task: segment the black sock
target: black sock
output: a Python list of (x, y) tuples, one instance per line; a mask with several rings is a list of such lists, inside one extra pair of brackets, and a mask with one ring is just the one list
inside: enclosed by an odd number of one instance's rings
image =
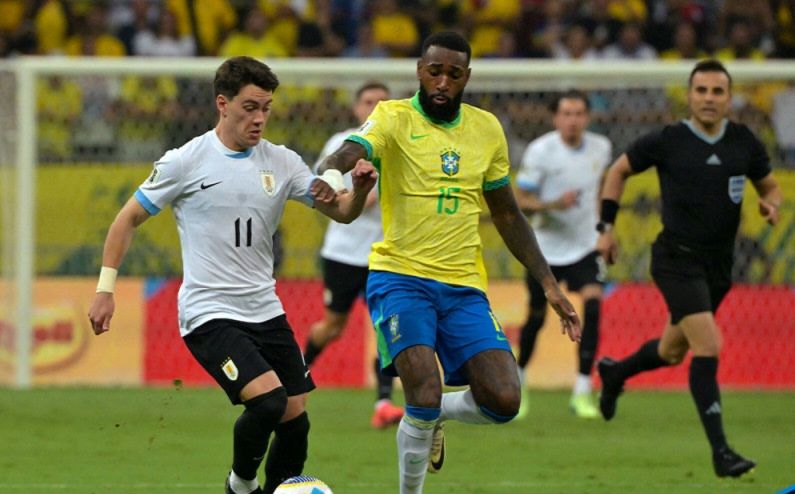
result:
[(596, 353), (599, 335), (600, 300), (596, 299), (587, 299), (584, 304), (584, 318), (582, 335), (579, 347), (579, 373), (585, 375), (590, 375), (593, 365)]
[(659, 339), (656, 339), (648, 341), (641, 346), (638, 351), (618, 363), (617, 369), (620, 376), (625, 380), (639, 373), (655, 369), (669, 365), (666, 361), (661, 358), (658, 353)]
[(541, 307), (531, 307), (531, 312), (525, 324), (521, 329), (519, 347), (519, 357), (517, 360), (518, 365), (523, 369), (526, 367), (534, 351), (537, 335), (544, 323), (546, 311), (546, 306)]
[(692, 357), (689, 373), (689, 382), (691, 394), (693, 398), (703, 426), (713, 451), (714, 452), (727, 444), (723, 429), (719, 387), (717, 380), (718, 357)]
[(377, 382), (377, 400), (391, 400), (394, 378), (391, 376), (385, 375), (381, 372), (379, 360), (377, 357), (374, 361), (374, 369)]
[(234, 428), (233, 455), (233, 470), (240, 477), (247, 480), (256, 479), (256, 472), (268, 447), (268, 443), (271, 433), (277, 425), (283, 414), (287, 403), (287, 396), (284, 388), (280, 387), (244, 402), (245, 409), (235, 423)]
[(272, 494), (278, 485), (288, 478), (301, 474), (308, 454), (308, 435), (310, 427), (307, 413), (305, 412), (295, 418), (278, 425), (275, 430), (275, 435), (268, 453), (265, 468), (265, 483), (263, 490), (265, 494)]
[(323, 350), (324, 346), (318, 346), (309, 338), (307, 341), (306, 346), (303, 353), (305, 362), (307, 366), (310, 366), (312, 363)]

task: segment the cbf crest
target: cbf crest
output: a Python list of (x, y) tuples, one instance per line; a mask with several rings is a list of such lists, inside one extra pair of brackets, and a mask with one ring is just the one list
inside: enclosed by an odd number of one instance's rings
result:
[(262, 186), (264, 191), (270, 196), (274, 195), (276, 189), (276, 185), (275, 176), (274, 172), (269, 170), (261, 170), (260, 173)]
[(458, 151), (454, 149), (448, 149), (443, 151), (441, 155), (442, 164), (441, 167), (444, 174), (451, 177), (455, 175), (459, 172), (459, 167), (460, 155)]

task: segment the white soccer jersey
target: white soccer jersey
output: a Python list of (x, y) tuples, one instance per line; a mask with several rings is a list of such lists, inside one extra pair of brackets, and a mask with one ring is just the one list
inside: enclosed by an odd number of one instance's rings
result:
[(594, 230), (598, 219), (598, 195), (601, 178), (612, 157), (612, 145), (606, 137), (590, 132), (584, 133), (581, 145), (577, 149), (567, 146), (558, 131), (552, 131), (531, 142), (524, 153), (520, 170), (517, 176), (517, 186), (524, 190), (536, 193), (542, 202), (553, 201), (569, 190), (580, 190), (579, 201), (567, 210), (549, 210), (534, 215), (533, 226), (540, 247), (549, 264), (557, 266), (573, 264), (595, 249), (598, 233)]
[[(353, 266), (368, 267), (368, 258), (373, 243), (382, 240), (383, 235), (380, 206), (375, 204), (370, 207), (366, 208), (358, 218), (349, 224), (338, 223), (332, 220), (328, 226), (320, 253), (323, 258)], [(354, 128), (336, 134), (329, 139), (322, 151), (315, 166), (319, 166), (323, 159), (339, 148), (347, 137), (358, 129)], [(353, 185), (350, 173), (346, 173), (343, 178), (348, 189), (352, 190)]]
[(290, 198), (311, 206), (314, 202), (308, 190), (315, 175), (295, 152), (264, 140), (245, 152), (236, 152), (224, 146), (212, 129), (177, 149), (168, 151), (154, 166), (152, 174), (135, 193), (136, 200), (153, 216), (170, 203), (175, 216), (181, 243), (183, 266), (183, 280), (178, 299), (180, 330), (182, 337), (210, 319), (225, 318), (248, 322), (262, 322), (283, 314), (284, 310), (276, 294), (273, 273), (272, 237), (281, 219), (285, 203)]

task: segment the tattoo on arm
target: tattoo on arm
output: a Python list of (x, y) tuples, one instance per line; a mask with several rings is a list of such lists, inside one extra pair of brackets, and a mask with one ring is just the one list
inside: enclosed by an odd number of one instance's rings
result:
[(358, 160), (366, 157), (366, 151), (362, 145), (349, 141), (345, 141), (342, 146), (326, 158), (321, 164), (318, 169), (318, 173), (321, 174), (329, 169), (336, 169), (344, 174), (354, 168)]

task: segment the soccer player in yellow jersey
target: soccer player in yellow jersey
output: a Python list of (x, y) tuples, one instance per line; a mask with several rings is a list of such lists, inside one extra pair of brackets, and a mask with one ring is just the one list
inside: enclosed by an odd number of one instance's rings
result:
[[(573, 340), (580, 340), (580, 322), (573, 308), (561, 292), (514, 197), (509, 182), (509, 164), (506, 139), (495, 115), (460, 102), (470, 75), (471, 48), (466, 40), (454, 32), (434, 33), (424, 41), (416, 70), (421, 89), (412, 99), (381, 101), (363, 126), (321, 164), (321, 173), (333, 168), (345, 173), (361, 160), (370, 160), (378, 169), (384, 240), (374, 244), (369, 260), (367, 302), (377, 333), (380, 362), (384, 373), (396, 373), (402, 380), (407, 406), (397, 434), (401, 494), (421, 493), (426, 471), (437, 472), (444, 461), (444, 420), (453, 419), (473, 424), (506, 423), (516, 415), (520, 404), (520, 389), (512, 350), (486, 299), (486, 273), (483, 265), (478, 227), (482, 198), (488, 206), (494, 223), (509, 249), (542, 285), (548, 300), (561, 319), (563, 331)], [(442, 364), (446, 384), (470, 386), (467, 390), (443, 394), (435, 356)]]

